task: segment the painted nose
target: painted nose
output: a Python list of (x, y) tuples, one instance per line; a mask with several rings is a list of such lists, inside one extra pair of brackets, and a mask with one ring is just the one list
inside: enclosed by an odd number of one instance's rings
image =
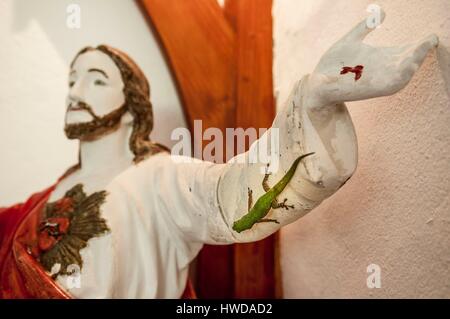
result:
[(73, 85), (73, 86), (69, 88), (68, 97), (70, 102), (78, 102), (82, 100), (83, 96), (83, 91), (81, 85), (81, 81), (76, 81)]

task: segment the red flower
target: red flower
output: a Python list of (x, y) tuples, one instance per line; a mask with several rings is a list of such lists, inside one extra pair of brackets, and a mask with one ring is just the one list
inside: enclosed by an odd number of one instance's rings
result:
[(73, 202), (71, 198), (69, 197), (65, 197), (55, 202), (55, 207), (57, 211), (57, 213), (61, 213), (66, 212), (73, 210)]
[(69, 229), (70, 224), (70, 220), (66, 217), (52, 217), (54, 218), (49, 218), (45, 220), (41, 223), (40, 232), (38, 238), (38, 246), (41, 251), (47, 251), (54, 247), (63, 237), (63, 235), (67, 233)]
[(49, 234), (47, 231), (44, 231), (39, 234), (38, 243), (40, 251), (47, 251), (54, 247), (58, 240), (54, 237), (50, 235)]

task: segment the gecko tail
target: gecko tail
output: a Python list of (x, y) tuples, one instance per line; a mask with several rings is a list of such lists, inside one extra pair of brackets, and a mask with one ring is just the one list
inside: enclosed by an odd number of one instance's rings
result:
[(307, 157), (315, 154), (315, 152), (309, 152), (311, 153), (304, 154), (298, 157), (297, 160), (297, 161), (301, 161), (303, 159)]

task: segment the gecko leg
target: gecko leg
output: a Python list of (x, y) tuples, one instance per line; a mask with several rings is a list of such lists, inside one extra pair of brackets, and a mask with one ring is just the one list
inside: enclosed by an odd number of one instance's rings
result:
[[(277, 199), (274, 200), (271, 205), (272, 209), (276, 209), (283, 208), (287, 210), (291, 209), (289, 208), (293, 209), (295, 207), (292, 205), (286, 205), (287, 199), (286, 197), (280, 204), (277, 200)], [(268, 183), (269, 176), (271, 175), (268, 171), (268, 166), (267, 164), (266, 171), (264, 178), (262, 182), (262, 186), (265, 192), (268, 192), (270, 189), (270, 187)]]
[(294, 205), (286, 205), (287, 199), (286, 197), (281, 203), (279, 202), (275, 199), (272, 203), (272, 208), (274, 209), (283, 208), (287, 210), (292, 209), (294, 209)]
[(248, 211), (250, 211), (252, 207), (252, 200), (253, 202), (252, 195), (252, 191), (249, 187), (248, 190)]
[(269, 187), (268, 181), (269, 177), (271, 174), (268, 170), (269, 164), (267, 164), (266, 169), (265, 175), (262, 182), (262, 186), (265, 192), (268, 192), (270, 189), (270, 185)]

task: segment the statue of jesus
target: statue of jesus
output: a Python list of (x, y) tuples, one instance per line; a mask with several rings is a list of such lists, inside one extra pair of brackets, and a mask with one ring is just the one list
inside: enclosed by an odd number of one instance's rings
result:
[[(351, 118), (344, 102), (366, 99), (393, 94), (405, 87), (430, 50), (438, 44), (437, 36), (432, 35), (416, 43), (397, 47), (374, 47), (363, 43), (365, 36), (372, 30), (364, 20), (329, 49), (323, 56), (314, 71), (294, 84), (290, 96), (277, 115), (271, 128), (244, 153), (224, 164), (218, 164), (172, 156), (166, 148), (148, 139), (153, 125), (149, 85), (141, 70), (125, 53), (106, 45), (85, 48), (77, 54), (70, 65), (69, 90), (66, 103), (65, 132), (69, 139), (79, 139), (79, 163), (70, 169), (51, 187), (30, 197), (26, 202), (0, 210), (0, 298), (180, 298), (186, 287), (189, 264), (197, 255), (204, 244), (228, 244), (260, 240), (305, 215), (338, 190), (354, 174), (357, 164), (357, 141)], [(271, 152), (276, 148), (278, 166), (253, 159), (252, 155), (263, 145)], [(280, 140), (272, 143), (275, 130)]]

